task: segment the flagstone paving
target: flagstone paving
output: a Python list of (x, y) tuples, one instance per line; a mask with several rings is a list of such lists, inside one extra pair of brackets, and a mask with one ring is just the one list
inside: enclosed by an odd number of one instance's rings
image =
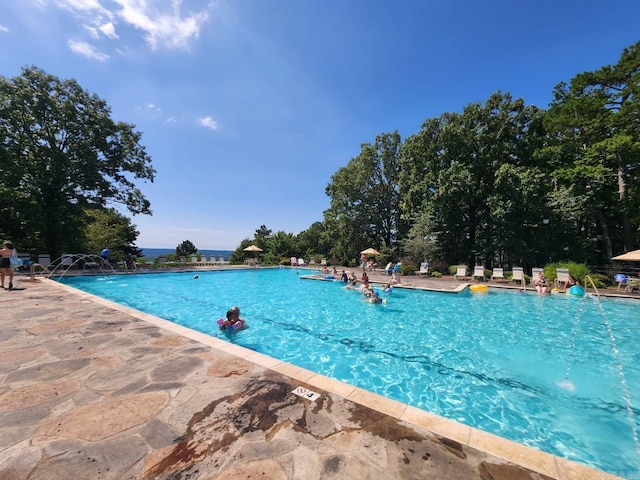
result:
[[(10, 480), (93, 479), (191, 479), (479, 479), (488, 480), (609, 478), (613, 476), (518, 445), (246, 350), (94, 298), (46, 280), (17, 279), (15, 291), (0, 291), (0, 478)], [(314, 402), (292, 393), (300, 385), (321, 394)]]

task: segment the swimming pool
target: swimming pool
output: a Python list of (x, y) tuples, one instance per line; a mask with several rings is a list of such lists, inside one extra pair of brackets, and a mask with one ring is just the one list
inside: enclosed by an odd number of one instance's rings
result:
[[(381, 306), (363, 302), (358, 293), (341, 288), (339, 283), (301, 280), (296, 269), (200, 272), (197, 280), (188, 272), (162, 274), (64, 278), (64, 283), (305, 368), (504, 437), (570, 459), (612, 472), (637, 471), (640, 392), (639, 303), (633, 300), (582, 300), (559, 295), (544, 297), (512, 291), (493, 292), (487, 295), (437, 293), (396, 289)], [(239, 305), (250, 328), (232, 335), (219, 332), (216, 322), (231, 305)]]

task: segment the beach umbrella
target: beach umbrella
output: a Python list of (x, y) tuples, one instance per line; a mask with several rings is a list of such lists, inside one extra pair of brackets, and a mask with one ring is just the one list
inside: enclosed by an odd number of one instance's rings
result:
[(625, 261), (635, 261), (640, 262), (640, 250), (633, 250), (635, 251), (628, 252), (612, 258), (612, 260)]
[(369, 248), (367, 249), (360, 252), (360, 253), (367, 256), (374, 256), (381, 255), (380, 252), (379, 252), (373, 248)]
[(257, 246), (255, 245), (250, 245), (250, 246), (243, 249), (243, 251), (248, 252), (262, 252), (263, 250)]

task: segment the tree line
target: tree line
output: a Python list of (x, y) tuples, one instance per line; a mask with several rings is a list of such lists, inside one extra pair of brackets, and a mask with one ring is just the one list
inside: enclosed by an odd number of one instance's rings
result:
[[(243, 249), (255, 242), (262, 250), (263, 261), (278, 263), (292, 256), (323, 257), (344, 265), (355, 265), (359, 252), (372, 245), (382, 253), (381, 261), (404, 259), (417, 265), (423, 258), (442, 269), (458, 263), (488, 267), (520, 265), (527, 267), (563, 260), (596, 265), (608, 264), (612, 256), (638, 247), (640, 243), (640, 100), (640, 42), (624, 49), (618, 62), (558, 84), (548, 109), (542, 109), (498, 90), (484, 102), (468, 104), (459, 112), (449, 112), (424, 121), (419, 131), (402, 140), (398, 132), (380, 133), (372, 143), (362, 143), (360, 153), (332, 175), (325, 191), (331, 202), (322, 219), (297, 235), (260, 226), (253, 237), (243, 240), (230, 259), (240, 264), (246, 255)], [(111, 120), (107, 103), (81, 89), (75, 81), (62, 81), (31, 66), (19, 77), (0, 80), (0, 211), (5, 219), (2, 234), (31, 249), (53, 253), (84, 249), (112, 224), (120, 224), (122, 249), (134, 249), (137, 233), (127, 217), (109, 205), (116, 204), (133, 213), (150, 213), (150, 206), (133, 180), (153, 181), (155, 173), (134, 126)]]

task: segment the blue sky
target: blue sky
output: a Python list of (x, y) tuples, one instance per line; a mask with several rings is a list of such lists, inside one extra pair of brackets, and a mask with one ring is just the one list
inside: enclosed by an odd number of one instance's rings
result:
[(543, 108), (549, 104), (554, 86), (580, 73), (616, 63), (623, 49), (640, 40), (640, 1), (614, 0), (606, 4), (591, 0), (541, 1), (318, 0), (0, 0), (0, 76), (16, 76), (24, 66), (34, 65), (61, 78), (74, 78), (87, 90), (108, 101), (115, 120), (134, 123), (158, 173), (154, 182), (140, 185), (155, 214), (132, 217), (140, 232), (138, 247), (172, 248), (188, 238), (200, 249), (233, 249), (263, 224), (274, 231), (298, 233), (319, 220), (330, 202), (324, 191), (332, 174), (360, 152), (361, 143), (373, 142), (377, 134), (398, 130), (403, 138), (419, 131), (423, 120), (459, 110), (471, 102), (483, 102), (498, 89)]

